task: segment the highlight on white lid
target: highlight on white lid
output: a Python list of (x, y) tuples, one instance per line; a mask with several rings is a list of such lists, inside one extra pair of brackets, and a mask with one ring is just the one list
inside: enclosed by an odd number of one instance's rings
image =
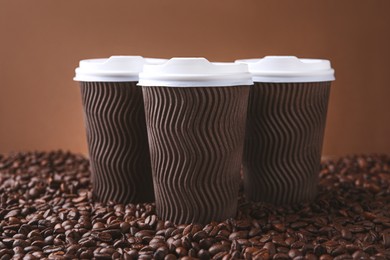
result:
[(166, 59), (162, 59), (144, 58), (141, 56), (112, 56), (108, 58), (92, 59), (80, 60), (79, 67), (75, 69), (76, 74), (74, 78), (75, 81), (98, 82), (121, 82), (138, 81), (138, 76), (142, 69), (145, 64), (158, 64), (162, 63), (166, 61)]
[(164, 63), (156, 65), (145, 65), (143, 72), (140, 73), (138, 86), (155, 86), (178, 87), (199, 87), (228, 86), (251, 85), (253, 84), (247, 65), (245, 64), (230, 63), (226, 62), (213, 63), (204, 58), (173, 58)]
[(254, 82), (316, 82), (331, 81), (335, 80), (334, 73), (334, 69), (331, 68), (331, 64), (329, 60), (319, 59), (300, 59), (294, 56), (266, 56), (265, 58), (253, 59), (236, 60), (235, 63), (247, 64), (250, 72), (252, 75)]

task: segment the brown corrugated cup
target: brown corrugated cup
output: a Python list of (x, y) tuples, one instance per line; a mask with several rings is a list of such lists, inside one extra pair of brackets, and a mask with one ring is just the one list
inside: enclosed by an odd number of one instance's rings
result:
[(143, 86), (146, 120), (149, 140), (157, 213), (163, 220), (169, 220), (177, 224), (188, 223), (208, 223), (212, 221), (219, 221), (235, 216), (237, 208), (237, 202), (245, 127), (248, 96), (250, 87), (253, 83), (246, 65), (230, 63), (211, 63), (203, 58), (174, 58), (164, 64), (145, 66), (144, 71), (140, 75), (139, 85)]
[(250, 91), (243, 160), (244, 176), (244, 188), (247, 199), (254, 201), (261, 201), (276, 204), (292, 204), (311, 201), (316, 197), (323, 140), (331, 82), (334, 78), (334, 71), (327, 60), (301, 59), (290, 56), (269, 56), (262, 59), (239, 60), (235, 62), (248, 64), (249, 70), (253, 75), (254, 86)]
[[(75, 80), (80, 81), (81, 93), (91, 168), (91, 174), (94, 198), (102, 202), (114, 201), (120, 203), (153, 202), (154, 196), (146, 127), (142, 91), (141, 87), (137, 86), (138, 75), (147, 59), (137, 56), (113, 56), (107, 59), (98, 59), (82, 60), (76, 71)], [(152, 60), (156, 62), (163, 60)]]

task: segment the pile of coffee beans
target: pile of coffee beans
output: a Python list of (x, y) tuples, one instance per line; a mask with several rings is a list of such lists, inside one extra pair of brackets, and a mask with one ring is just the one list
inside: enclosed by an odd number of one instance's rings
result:
[(312, 203), (278, 207), (261, 203), (249, 203), (241, 196), (239, 200), (239, 209), (236, 217), (219, 223), (213, 222), (206, 225), (175, 225), (169, 221), (162, 221), (156, 216), (154, 204), (131, 204), (127, 205), (111, 203), (103, 204), (93, 201), (91, 190), (89, 163), (85, 157), (61, 151), (47, 152), (18, 153), (0, 157), (0, 259), (143, 259), (317, 259), (321, 260), (336, 259), (390, 259), (390, 156), (380, 155), (354, 156), (323, 162), (320, 173), (320, 189), (317, 199)]

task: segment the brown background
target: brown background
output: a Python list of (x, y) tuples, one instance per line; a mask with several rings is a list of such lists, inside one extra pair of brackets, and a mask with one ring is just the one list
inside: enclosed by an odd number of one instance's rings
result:
[(325, 139), (324, 155), (342, 155), (354, 153), (385, 152), (390, 154), (390, 86), (389, 82), (390, 66), (390, 1), (344, 1), (336, 0), (318, 1), (262, 1), (258, 0), (192, 1), (175, 0), (131, 1), (82, 1), (78, 0), (56, 1), (49, 0), (21, 1), (16, 0), (0, 1), (0, 154), (13, 151), (62, 149), (86, 153), (86, 147), (80, 95), (77, 83), (72, 81), (78, 61), (82, 59), (122, 54), (152, 57), (191, 56), (204, 56), (211, 60), (229, 61), (240, 58), (261, 57), (267, 55), (295, 55), (301, 57), (330, 59), (336, 71), (336, 80), (333, 85)]

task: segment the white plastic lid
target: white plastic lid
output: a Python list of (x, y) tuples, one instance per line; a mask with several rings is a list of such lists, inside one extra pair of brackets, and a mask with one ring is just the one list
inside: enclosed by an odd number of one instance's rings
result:
[(258, 59), (235, 60), (236, 63), (243, 63), (248, 65), (249, 70), (252, 75), (254, 82), (316, 82), (331, 81), (335, 80), (334, 73), (334, 69), (331, 68), (331, 64), (329, 60), (317, 59), (300, 59), (294, 56), (266, 56), (266, 57)]
[(138, 85), (145, 86), (186, 87), (229, 86), (250, 85), (254, 84), (246, 64), (230, 63), (212, 63), (204, 58), (173, 58), (162, 64), (156, 65), (145, 65), (143, 72), (140, 73)]
[(75, 81), (84, 81), (89, 82), (93, 81), (100, 82), (119, 82), (138, 81), (138, 74), (142, 71), (144, 64), (158, 64), (162, 63), (166, 61), (166, 59), (160, 59), (144, 58), (140, 56), (112, 56), (109, 58), (94, 59), (80, 60), (79, 67), (75, 69), (76, 74), (74, 78)]

